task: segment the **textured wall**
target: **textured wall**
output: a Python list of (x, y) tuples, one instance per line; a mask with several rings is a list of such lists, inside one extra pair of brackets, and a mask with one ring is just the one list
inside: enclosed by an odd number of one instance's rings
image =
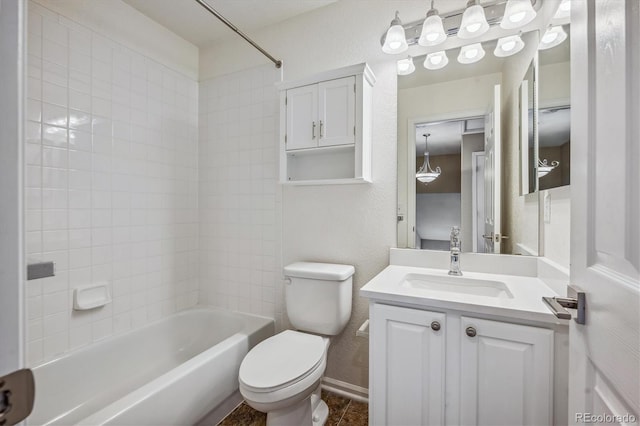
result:
[[(193, 64), (160, 63), (119, 43), (102, 29), (90, 27), (92, 19), (77, 21), (32, 2), (29, 6), (28, 63), (28, 89), (25, 157), (26, 171), (26, 255), (29, 262), (43, 260), (56, 261), (56, 277), (26, 281), (28, 365), (34, 365), (74, 348), (135, 328), (198, 302), (197, 267), (198, 224), (197, 209), (197, 81), (174, 69), (193, 68)], [(178, 46), (188, 44), (120, 2), (109, 2), (112, 14), (121, 13), (121, 28)], [(108, 282), (114, 302), (102, 308), (83, 312), (71, 311), (73, 288), (97, 282)], [(90, 8), (103, 2), (75, 2)], [(68, 2), (46, 2), (62, 8)]]

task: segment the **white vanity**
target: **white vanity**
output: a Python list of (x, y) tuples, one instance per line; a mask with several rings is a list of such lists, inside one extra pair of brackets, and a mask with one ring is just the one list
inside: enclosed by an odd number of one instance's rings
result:
[(370, 300), (370, 372), (369, 391), (370, 425), (503, 425), (526, 424), (538, 425), (567, 424), (567, 405), (568, 321), (557, 319), (542, 301), (542, 296), (559, 296), (568, 281), (566, 275), (541, 258), (514, 256), (495, 256), (469, 253), (462, 255), (462, 277), (448, 276), (448, 253), (442, 252), (391, 249), (390, 265), (363, 287), (359, 293)]

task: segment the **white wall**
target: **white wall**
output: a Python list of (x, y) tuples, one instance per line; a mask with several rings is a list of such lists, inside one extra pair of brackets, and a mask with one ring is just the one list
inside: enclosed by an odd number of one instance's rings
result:
[[(372, 184), (325, 186), (287, 187), (282, 190), (282, 264), (303, 260), (334, 262), (354, 265), (356, 269), (354, 281), (353, 308), (351, 320), (341, 335), (334, 338), (329, 353), (327, 376), (365, 387), (368, 381), (368, 341), (355, 337), (355, 332), (368, 316), (368, 301), (358, 296), (358, 289), (388, 265), (388, 249), (396, 244), (395, 218), (396, 202), (396, 78), (394, 58), (387, 57), (380, 51), (379, 38), (394, 13), (396, 5), (385, 1), (341, 1), (252, 34), (255, 39), (275, 56), (284, 61), (284, 80), (308, 76), (322, 71), (365, 62), (370, 64), (377, 80), (373, 96), (373, 111)], [(264, 59), (243, 41), (234, 38), (202, 52), (200, 63), (201, 79), (207, 78), (265, 63)], [(424, 14), (424, 2), (412, 1), (402, 5), (406, 19), (417, 19)]]
[(258, 67), (206, 80), (200, 83), (199, 126), (200, 130), (199, 147), (200, 270), (201, 303), (276, 318), (278, 328), (282, 328), (281, 232), (281, 188), (278, 182), (278, 95), (274, 85), (281, 78), (280, 71), (269, 65)]
[[(33, 2), (29, 4), (28, 110), (25, 153), (26, 173), (26, 253), (28, 261), (49, 260), (56, 262), (56, 277), (27, 281), (27, 355), (29, 365), (40, 363), (66, 351), (139, 326), (197, 302), (197, 212), (197, 82), (189, 75), (175, 70), (194, 70), (198, 52), (193, 46), (176, 57), (163, 55), (165, 44), (172, 47), (189, 45), (120, 1), (102, 2), (42, 1), (48, 6), (55, 6), (61, 14)], [(110, 284), (114, 301), (105, 307), (82, 313), (71, 311), (73, 287), (104, 281)], [(163, 64), (116, 41), (131, 34), (145, 37), (160, 49), (156, 57), (166, 59)], [(104, 12), (107, 16), (102, 25), (94, 25), (98, 15)]]
[[(570, 219), (571, 195), (570, 186), (563, 186), (543, 191), (541, 191), (541, 203), (543, 203), (541, 214), (541, 228), (544, 251), (544, 257), (568, 269), (570, 265)], [(545, 218), (544, 211), (544, 206), (545, 200), (548, 205), (547, 209), (549, 217)]]
[(416, 195), (416, 231), (421, 239), (449, 241), (452, 226), (461, 226), (461, 193), (421, 193)]
[(0, 278), (0, 376), (11, 372), (21, 367), (23, 363), (24, 340), (23, 335), (23, 292), (22, 281), (24, 268), (22, 251), (23, 201), (22, 183), (23, 176), (22, 151), (24, 100), (24, 87), (25, 61), (22, 52), (22, 44), (24, 40), (24, 3), (16, 0), (0, 0), (0, 95), (0, 200)]

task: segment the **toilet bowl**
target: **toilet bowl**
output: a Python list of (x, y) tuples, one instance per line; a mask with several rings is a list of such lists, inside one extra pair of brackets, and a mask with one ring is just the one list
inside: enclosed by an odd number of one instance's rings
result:
[[(290, 330), (286, 330), (260, 343), (246, 356), (241, 365), (239, 375), (240, 391), (248, 405), (259, 411), (267, 413), (267, 423), (285, 425), (323, 425), (328, 414), (326, 404), (319, 399), (320, 383), (326, 367), (327, 351), (329, 344), (328, 338)], [(316, 393), (316, 398), (311, 396)]]
[(259, 411), (267, 412), (267, 426), (323, 426), (328, 416), (328, 407), (320, 397), (320, 386), (327, 362), (327, 352), (330, 341), (328, 336), (340, 334), (350, 317), (352, 294), (352, 279), (355, 269), (350, 265), (299, 262), (284, 267), (284, 274), (287, 279), (285, 290), (285, 302), (289, 319), (295, 330), (286, 330), (259, 343), (245, 357), (239, 369), (239, 390), (248, 405)]

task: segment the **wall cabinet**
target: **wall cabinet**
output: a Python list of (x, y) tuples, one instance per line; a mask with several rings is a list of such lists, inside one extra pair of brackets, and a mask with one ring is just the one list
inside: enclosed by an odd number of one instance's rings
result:
[(553, 385), (554, 331), (550, 329), (465, 316), (452, 312), (437, 312), (373, 303), (370, 308), (370, 405), (371, 425), (409, 424), (414, 425), (549, 425), (553, 423)]
[(282, 183), (297, 184), (324, 184), (366, 182), (371, 182), (371, 141), (372, 89), (375, 79), (366, 63), (323, 73), (307, 79), (284, 83), (279, 86), (281, 101), (280, 128), (280, 179)]

